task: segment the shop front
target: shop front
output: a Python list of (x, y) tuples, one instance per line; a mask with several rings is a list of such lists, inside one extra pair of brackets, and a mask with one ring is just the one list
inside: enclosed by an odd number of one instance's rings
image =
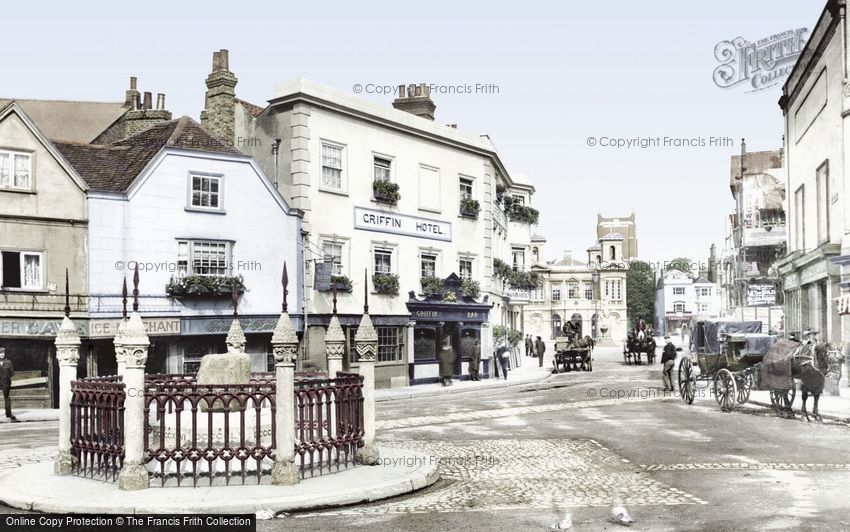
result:
[(446, 298), (445, 293), (419, 300), (412, 292), (407, 305), (411, 317), (413, 356), (408, 364), (409, 380), (411, 385), (439, 382), (439, 355), (442, 350), (451, 349), (453, 364), (453, 375), (455, 379), (469, 379), (469, 360), (480, 356), (480, 378), (490, 378), (492, 362), (488, 351), (483, 349), (482, 328), (489, 325), (489, 313), (492, 307), (487, 301), (486, 295), (483, 304), (461, 296), (458, 290), (454, 290), (451, 282), (454, 275), (445, 281), (450, 294), (455, 292), (455, 296)]

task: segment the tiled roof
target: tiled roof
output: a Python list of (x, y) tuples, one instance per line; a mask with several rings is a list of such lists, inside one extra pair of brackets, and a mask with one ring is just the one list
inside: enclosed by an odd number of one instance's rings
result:
[(236, 101), (240, 104), (255, 118), (261, 114), (266, 108), (251, 103), (237, 98)]
[(6, 99), (0, 98), (0, 109), (14, 100), (23, 109), (45, 135), (49, 139), (62, 142), (69, 142), (90, 143), (99, 135), (123, 115), (127, 110), (122, 102), (88, 102), (49, 100)]
[(55, 142), (56, 147), (65, 158), (94, 191), (124, 192), (153, 158), (164, 148), (176, 148), (214, 153), (223, 153), (233, 155), (242, 155), (238, 151), (226, 145), (202, 129), (198, 123), (185, 116), (179, 119), (161, 123), (124, 140), (108, 145), (96, 145)]

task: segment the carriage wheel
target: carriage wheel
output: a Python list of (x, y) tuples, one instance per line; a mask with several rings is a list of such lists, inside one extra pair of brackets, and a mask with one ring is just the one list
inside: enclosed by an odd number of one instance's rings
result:
[(724, 368), (719, 370), (715, 375), (714, 380), (714, 389), (715, 397), (722, 411), (727, 412), (734, 410), (737, 399), (737, 388), (735, 376), (729, 370)]
[(751, 390), (754, 384), (754, 379), (752, 373), (746, 372), (736, 379), (737, 391), (737, 404), (741, 405), (746, 403), (749, 399)]
[(695, 397), (695, 390), (696, 380), (693, 369), (691, 359), (687, 357), (682, 360), (678, 370), (678, 375), (679, 391), (683, 401), (688, 404), (692, 404)]
[[(773, 405), (774, 409), (781, 413), (784, 412), (788, 412), (785, 405), (792, 405), (796, 395), (796, 389), (792, 388), (791, 390), (771, 390), (770, 393), (771, 404)], [(793, 412), (793, 407), (790, 411)]]

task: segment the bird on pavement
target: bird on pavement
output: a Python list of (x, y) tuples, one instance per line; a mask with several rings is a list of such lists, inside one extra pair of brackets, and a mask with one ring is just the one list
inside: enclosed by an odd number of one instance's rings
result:
[(611, 510), (611, 521), (617, 524), (628, 526), (634, 523), (622, 501), (619, 499), (614, 499)]

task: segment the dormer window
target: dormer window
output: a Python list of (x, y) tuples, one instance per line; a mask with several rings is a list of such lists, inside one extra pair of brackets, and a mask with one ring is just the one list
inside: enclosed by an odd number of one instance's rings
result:
[(0, 189), (25, 190), (32, 190), (32, 154), (6, 150), (0, 150)]

